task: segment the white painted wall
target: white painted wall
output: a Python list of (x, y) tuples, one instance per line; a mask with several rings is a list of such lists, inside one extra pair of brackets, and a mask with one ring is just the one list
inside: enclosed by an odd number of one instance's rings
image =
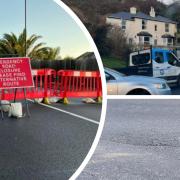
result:
[[(125, 33), (128, 38), (132, 38), (136, 44), (139, 44), (139, 36), (137, 36), (138, 33), (142, 31), (150, 32), (149, 33), (153, 35), (152, 39), (153, 45), (154, 43), (154, 39), (157, 39), (157, 45), (162, 46), (164, 45), (162, 35), (167, 34), (171, 34), (169, 35), (175, 36), (176, 31), (177, 33), (177, 28), (176, 24), (169, 24), (169, 32), (165, 32), (165, 24), (164, 22), (152, 21), (148, 20), (147, 23), (147, 29), (143, 30), (142, 29), (142, 19), (135, 18), (135, 20), (133, 21), (127, 20), (126, 23), (126, 28)], [(110, 24), (114, 26), (121, 27), (121, 19), (107, 18), (106, 21), (107, 24)], [(157, 31), (155, 31), (155, 25), (157, 25)]]

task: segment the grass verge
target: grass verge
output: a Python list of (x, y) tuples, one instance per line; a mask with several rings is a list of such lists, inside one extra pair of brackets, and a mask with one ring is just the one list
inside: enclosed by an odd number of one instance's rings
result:
[(121, 68), (126, 67), (126, 65), (125, 61), (122, 60), (118, 58), (110, 57), (102, 57), (102, 59), (104, 67), (107, 67), (112, 69), (117, 68)]

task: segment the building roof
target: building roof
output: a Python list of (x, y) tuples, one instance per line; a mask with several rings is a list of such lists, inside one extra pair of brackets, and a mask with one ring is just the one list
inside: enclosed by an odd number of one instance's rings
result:
[(163, 22), (167, 23), (171, 23), (176, 24), (177, 22), (171, 20), (171, 19), (161, 16), (157, 15), (159, 16), (153, 17), (151, 16), (143, 13), (141, 12), (137, 12), (136, 14), (132, 14), (129, 12), (119, 12), (117, 13), (111, 14), (111, 15), (107, 17), (112, 18), (118, 19), (129, 20), (134, 20), (134, 18), (136, 18), (148, 20)]
[(169, 34), (166, 34), (162, 35), (162, 38), (175, 38), (175, 37)]
[(141, 31), (141, 32), (136, 35), (139, 36), (147, 36), (152, 37), (152, 34), (148, 33), (150, 32)]

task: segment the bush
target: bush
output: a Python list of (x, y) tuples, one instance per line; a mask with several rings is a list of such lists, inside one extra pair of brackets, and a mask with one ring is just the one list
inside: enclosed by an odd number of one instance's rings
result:
[(118, 27), (111, 27), (108, 32), (107, 35), (107, 41), (111, 49), (111, 56), (114, 57), (119, 58), (126, 61), (129, 57), (129, 55), (132, 51), (133, 47), (134, 46), (127, 43), (127, 39), (123, 31)]

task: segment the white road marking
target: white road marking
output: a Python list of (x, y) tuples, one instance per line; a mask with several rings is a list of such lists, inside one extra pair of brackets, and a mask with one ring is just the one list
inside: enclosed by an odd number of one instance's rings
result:
[[(46, 107), (59, 111), (72, 116), (79, 118), (92, 123), (99, 125), (99, 122), (98, 122), (94, 120), (80, 115), (66, 111), (62, 109), (57, 108), (52, 106), (41, 103), (37, 103), (39, 104)], [(33, 100), (28, 99), (29, 101), (34, 102)]]

